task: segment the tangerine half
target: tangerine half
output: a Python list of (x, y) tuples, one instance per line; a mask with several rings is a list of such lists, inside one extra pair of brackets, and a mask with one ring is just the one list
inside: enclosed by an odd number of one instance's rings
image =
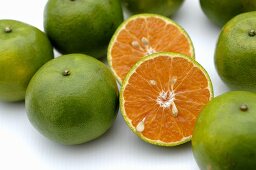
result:
[(174, 52), (181, 53), (194, 58), (194, 48), (191, 39), (183, 28), (169, 18), (154, 14), (139, 14), (131, 17), (121, 24), (115, 33), (109, 45), (108, 52), (108, 62), (115, 76), (121, 84), (126, 75), (134, 64), (143, 57), (157, 52)]
[(123, 83), (120, 94), (120, 105), (122, 114), (127, 124), (135, 134), (145, 141), (156, 145), (165, 146), (173, 146), (181, 144), (191, 140), (193, 129), (199, 113), (202, 109), (213, 97), (212, 83), (205, 69), (198, 63), (190, 57), (181, 54), (173, 53), (158, 53), (145, 57), (135, 64), (128, 74)]

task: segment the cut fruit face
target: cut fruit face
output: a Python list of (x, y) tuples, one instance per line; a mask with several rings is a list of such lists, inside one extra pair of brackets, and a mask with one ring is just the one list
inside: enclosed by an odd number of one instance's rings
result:
[(182, 54), (170, 53), (158, 53), (145, 57), (141, 60), (131, 69), (123, 83), (120, 95), (121, 112), (127, 124), (133, 132), (147, 142), (158, 145), (167, 146), (175, 146), (186, 142), (191, 139), (194, 126), (199, 113), (206, 104), (210, 101), (213, 96), (212, 84), (206, 71), (194, 60)]
[(123, 83), (122, 82), (129, 71), (134, 64), (143, 57), (157, 52), (175, 52), (187, 55), (194, 58), (194, 50), (192, 42), (188, 35), (183, 28), (168, 18), (159, 15), (153, 14), (138, 14), (140, 15), (135, 15), (126, 20), (123, 24), (121, 24), (112, 38), (108, 50), (108, 62), (111, 68), (119, 83)]

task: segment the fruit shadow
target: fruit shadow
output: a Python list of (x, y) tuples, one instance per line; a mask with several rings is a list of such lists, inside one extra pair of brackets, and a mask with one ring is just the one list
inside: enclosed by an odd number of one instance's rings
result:
[[(52, 146), (57, 149), (57, 151), (67, 155), (71, 152), (73, 156), (76, 155), (78, 156), (87, 155), (94, 152), (103, 152), (109, 149), (105, 148), (111, 148), (115, 149), (115, 152), (119, 152), (118, 155), (122, 155), (123, 158), (126, 158), (127, 150), (131, 156), (131, 154), (152, 155), (165, 156), (175, 154), (177, 157), (177, 154), (181, 156), (185, 154), (191, 150), (191, 141), (184, 144), (172, 147), (166, 147), (158, 146), (147, 143), (143, 141), (131, 131), (124, 121), (120, 113), (118, 113), (117, 119), (113, 126), (103, 135), (89, 142), (77, 145), (63, 145), (50, 141)], [(122, 150), (116, 151), (117, 148)]]
[(181, 158), (189, 152), (191, 152), (191, 143), (190, 141), (176, 146), (160, 146), (147, 143), (135, 135), (134, 138), (133, 140), (132, 138), (133, 144), (132, 144), (136, 149), (133, 150), (137, 150), (137, 154), (146, 155), (152, 155), (160, 157), (173, 156), (174, 154), (177, 159), (177, 157), (181, 157)]
[(30, 142), (33, 142), (28, 146), (33, 146), (30, 149), (34, 150), (37, 154), (39, 158), (44, 158), (45, 163), (49, 163), (49, 160), (53, 160), (56, 165), (65, 163), (67, 167), (72, 167), (76, 164), (79, 165), (94, 166), (95, 162), (97, 162), (103, 165), (107, 168), (112, 169), (111, 166), (122, 166), (127, 162), (136, 163), (135, 159), (139, 159), (141, 164), (147, 165), (152, 162), (152, 156), (157, 158), (161, 162), (158, 162), (159, 165), (167, 161), (173, 162), (177, 161), (182, 162), (187, 155), (191, 156), (191, 144), (190, 142), (183, 144), (179, 146), (171, 147), (162, 147), (149, 144), (143, 141), (132, 132), (126, 124), (119, 111), (116, 121), (113, 126), (104, 134), (98, 138), (89, 142), (83, 144), (70, 146), (57, 143), (50, 140), (44, 137), (38, 133), (34, 129), (33, 136)]
[(105, 56), (99, 59), (98, 60), (102, 62), (107, 65), (108, 65), (108, 63), (107, 56)]
[(177, 152), (177, 151), (179, 152), (183, 150), (190, 150), (191, 148), (191, 141), (187, 142), (186, 143), (175, 146), (163, 146), (153, 145), (145, 142), (139, 139), (137, 139), (136, 142), (138, 142), (140, 146), (144, 148), (142, 149), (154, 151), (158, 150), (156, 151), (167, 152), (165, 151), (170, 152)]
[(11, 114), (9, 113), (13, 114), (20, 113), (21, 110), (25, 110), (25, 101), (23, 100), (24, 101), (12, 102), (0, 102), (0, 114)]

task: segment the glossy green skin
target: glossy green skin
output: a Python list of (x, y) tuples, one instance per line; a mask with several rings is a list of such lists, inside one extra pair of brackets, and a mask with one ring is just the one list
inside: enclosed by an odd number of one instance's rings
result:
[[(57, 142), (68, 145), (80, 144), (94, 139), (105, 133), (112, 125), (116, 117), (118, 110), (118, 90), (116, 82), (110, 70), (102, 63), (94, 58), (81, 54), (69, 54), (57, 58), (47, 63), (36, 73), (29, 84), (25, 102), (28, 118), (35, 128), (45, 136)], [(69, 69), (70, 75), (64, 77), (63, 72)]]
[(232, 18), (237, 15), (241, 13), (252, 11), (256, 10), (256, 0), (200, 0), (200, 4), (203, 11), (209, 19), (210, 20), (214, 23), (221, 27)]
[[(242, 91), (232, 91), (234, 92), (229, 92), (215, 98), (208, 104), (206, 106), (200, 114), (196, 123), (192, 139), (192, 146), (194, 157), (200, 169), (205, 170), (211, 169), (212, 170), (255, 170), (256, 164), (256, 101), (256, 97), (255, 93)], [(240, 106), (244, 104), (248, 106), (248, 111), (241, 111)]]
[(153, 13), (162, 15), (170, 17), (171, 16), (176, 13), (183, 3), (185, 1), (183, 0), (145, 0), (123, 0), (123, 2), (125, 6), (128, 10), (134, 14), (143, 13)]
[[(0, 79), (0, 101), (11, 102), (19, 101), (24, 100), (25, 96), (25, 92), (28, 84), (30, 80), (37, 70), (45, 63), (50, 60), (54, 58), (53, 53), (53, 49), (51, 44), (47, 37), (43, 32), (32, 26), (18, 21), (12, 20), (0, 20)], [(13, 30), (10, 32), (6, 32), (4, 31), (6, 27), (9, 27)]]
[(44, 14), (44, 27), (45, 31), (50, 39), (52, 43), (58, 51), (64, 54), (71, 53), (82, 53), (90, 55), (96, 58), (106, 57), (107, 46), (116, 28), (120, 25), (123, 20), (123, 15), (121, 5), (119, 0), (74, 0), (75, 1), (67, 0), (49, 0), (45, 7)]
[(241, 14), (236, 17), (227, 23), (223, 28), (220, 34), (217, 44), (215, 52), (215, 65), (218, 72), (221, 78), (231, 89), (240, 90), (256, 91), (256, 69), (255, 65), (256, 61), (256, 49), (255, 51), (256, 43), (256, 36), (249, 36), (248, 32), (256, 28), (256, 12), (248, 12), (250, 13)]

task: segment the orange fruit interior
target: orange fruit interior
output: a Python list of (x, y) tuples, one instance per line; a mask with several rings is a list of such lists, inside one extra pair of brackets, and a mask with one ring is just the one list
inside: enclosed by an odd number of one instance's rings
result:
[(137, 133), (147, 140), (163, 143), (172, 143), (186, 141), (191, 137), (194, 126), (199, 113), (208, 101), (212, 98), (211, 83), (206, 72), (202, 68), (202, 67), (186, 57), (179, 57), (179, 54), (173, 55), (160, 55), (149, 59), (139, 64), (139, 65), (128, 75), (121, 93), (123, 112), (122, 112), (129, 126)]
[(153, 15), (139, 15), (139, 16), (127, 21), (127, 23), (122, 26), (113, 41), (110, 51), (111, 58), (110, 63), (114, 71), (120, 82), (123, 81), (126, 75), (131, 68), (137, 61), (143, 57), (156, 52), (174, 52), (181, 53), (193, 57), (194, 53), (192, 43), (190, 39), (186, 33), (176, 24), (170, 20), (162, 17), (158, 17)]

